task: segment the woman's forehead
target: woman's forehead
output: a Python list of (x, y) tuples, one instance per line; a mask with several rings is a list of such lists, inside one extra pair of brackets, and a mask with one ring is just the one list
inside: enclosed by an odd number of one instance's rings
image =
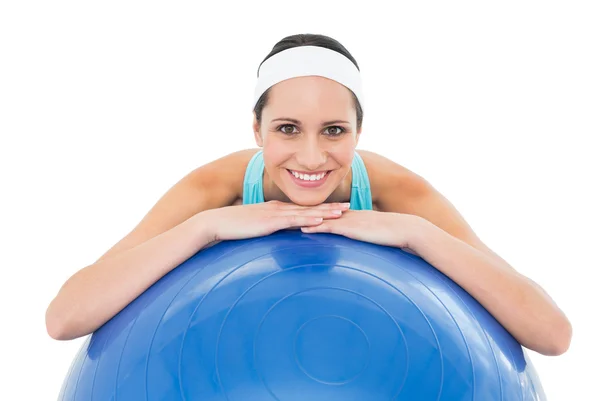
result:
[(272, 87), (269, 92), (269, 98), (265, 113), (274, 114), (296, 111), (300, 112), (305, 111), (313, 114), (336, 114), (338, 118), (352, 116), (355, 112), (353, 98), (349, 89), (335, 81), (323, 77), (315, 76), (308, 76), (306, 77), (298, 77), (280, 82)]

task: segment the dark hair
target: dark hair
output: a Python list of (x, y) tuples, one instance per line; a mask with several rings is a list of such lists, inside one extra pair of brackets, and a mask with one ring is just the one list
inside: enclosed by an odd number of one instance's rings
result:
[[(337, 52), (348, 58), (356, 67), (360, 71), (358, 64), (354, 58), (344, 46), (336, 40), (328, 36), (316, 34), (298, 34), (296, 35), (288, 36), (279, 41), (261, 63), (261, 65), (268, 59), (278, 53), (291, 48), (302, 46), (317, 46), (327, 48)], [(267, 89), (258, 100), (255, 106), (254, 111), (257, 120), (260, 125), (262, 112), (268, 101), (270, 89)], [(357, 129), (361, 129), (363, 118), (363, 112), (359, 102), (355, 94), (351, 92), (353, 97), (357, 115)]]

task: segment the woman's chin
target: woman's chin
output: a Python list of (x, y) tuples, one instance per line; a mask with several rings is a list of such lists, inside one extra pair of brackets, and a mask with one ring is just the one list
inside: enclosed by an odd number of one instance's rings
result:
[(283, 191), (285, 195), (291, 202), (300, 206), (316, 206), (326, 202), (326, 201), (330, 195), (330, 191), (327, 191), (326, 188), (312, 189), (300, 189), (293, 187), (295, 186), (286, 185), (284, 191)]
[(286, 194), (290, 201), (296, 205), (309, 207), (312, 206), (317, 206), (323, 203), (327, 200), (327, 194), (322, 195), (314, 194), (304, 194), (290, 193)]

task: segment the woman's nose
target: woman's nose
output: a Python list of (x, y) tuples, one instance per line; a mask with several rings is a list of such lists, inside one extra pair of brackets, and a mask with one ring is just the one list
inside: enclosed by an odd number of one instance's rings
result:
[(319, 169), (323, 165), (324, 165), (327, 159), (326, 157), (326, 153), (321, 147), (317, 141), (308, 140), (303, 143), (301, 147), (296, 154), (296, 158), (298, 163), (309, 171), (315, 171)]

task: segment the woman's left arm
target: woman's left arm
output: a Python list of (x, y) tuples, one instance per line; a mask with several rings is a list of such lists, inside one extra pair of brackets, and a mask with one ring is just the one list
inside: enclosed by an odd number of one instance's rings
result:
[(415, 223), (418, 228), (413, 230), (414, 234), (408, 245), (415, 253), (449, 277), (479, 301), (523, 346), (545, 355), (559, 355), (567, 351), (571, 340), (572, 330), (569, 320), (542, 288), (533, 281), (519, 273), (501, 258), (491, 251), (466, 228), (462, 232), (451, 234), (424, 218)]
[(389, 172), (399, 167), (389, 164), (377, 169), (372, 185), (380, 187), (377, 203), (379, 211), (348, 211), (340, 218), (302, 231), (309, 232), (330, 232), (369, 242), (402, 248), (415, 253), (454, 281), (482, 304), (515, 338), (522, 345), (541, 354), (555, 356), (565, 353), (570, 345), (572, 333), (571, 324), (565, 315), (542, 288), (530, 279), (519, 273), (483, 243), (452, 204), (423, 178), (406, 171), (390, 176)]
[[(453, 205), (423, 178), (409, 175), (403, 181), (402, 188), (396, 188), (409, 196), (403, 196), (402, 212), (416, 216), (415, 227), (409, 240), (409, 248), (458, 284), (482, 304), (523, 346), (545, 355), (559, 355), (567, 351), (570, 345), (572, 334), (571, 324), (565, 315), (542, 288), (530, 279), (519, 273), (510, 265), (482, 242)], [(382, 199), (382, 205), (390, 212), (399, 212), (392, 199), (399, 199), (399, 194), (394, 191), (387, 191), (387, 199)], [(390, 219), (395, 217), (397, 213), (391, 213)]]

